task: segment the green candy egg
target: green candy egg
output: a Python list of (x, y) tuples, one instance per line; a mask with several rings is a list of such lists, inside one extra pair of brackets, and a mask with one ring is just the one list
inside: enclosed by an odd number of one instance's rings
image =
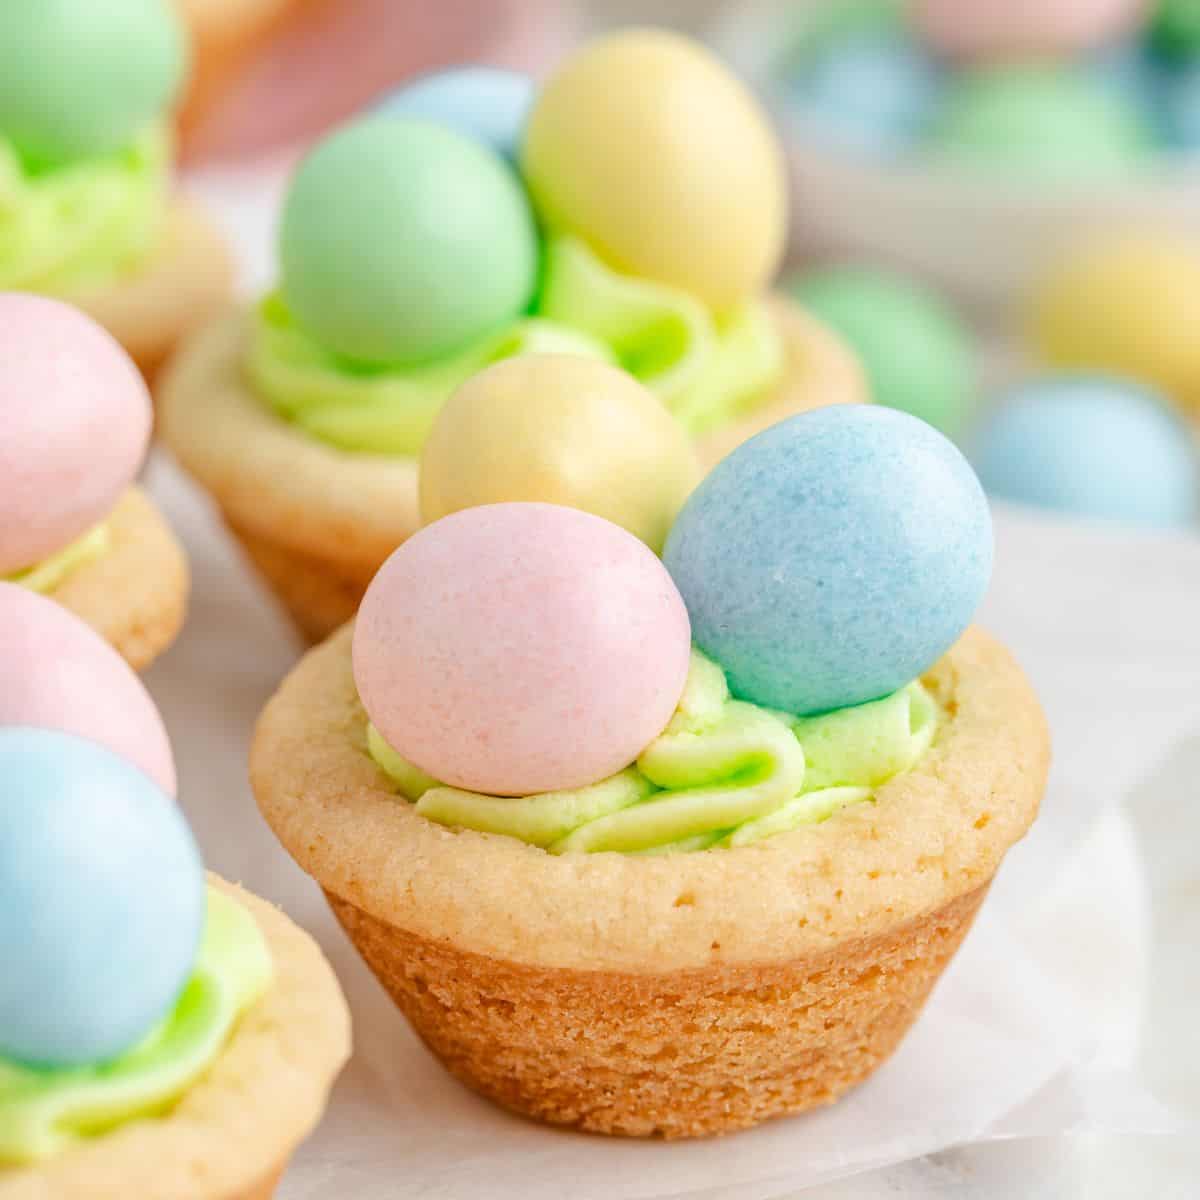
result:
[(8, 0), (0, 4), (0, 135), (9, 138), (29, 161), (44, 166), (112, 151), (129, 142), (141, 127), (168, 108), (184, 77), (187, 57), (185, 35), (173, 4), (165, 0)]
[(1173, 62), (1192, 58), (1200, 54), (1200, 4), (1195, 0), (1158, 0), (1149, 24), (1149, 42), (1153, 49), (1163, 57)]
[(282, 291), (290, 310), (311, 335), (335, 352), (369, 364), (412, 364), (445, 355), (519, 315), (531, 301), (538, 273), (538, 239), (531, 208), (516, 174), (496, 153), (445, 128), (384, 113), (352, 124), (326, 138), (301, 164), (285, 201), (281, 230)]
[(1134, 171), (1148, 155), (1152, 137), (1134, 107), (1072, 68), (1049, 65), (1013, 65), (967, 71), (951, 86), (931, 134), (929, 150), (935, 158), (985, 171), (1064, 180), (1110, 178)]
[(862, 362), (874, 401), (919, 417), (952, 437), (961, 432), (976, 397), (972, 339), (963, 321), (931, 290), (900, 275), (881, 270), (847, 266), (822, 269), (793, 277), (786, 287), (801, 304), (841, 335)]

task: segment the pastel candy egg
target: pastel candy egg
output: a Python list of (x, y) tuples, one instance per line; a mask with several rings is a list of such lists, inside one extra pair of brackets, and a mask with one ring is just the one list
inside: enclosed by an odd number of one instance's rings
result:
[(916, 46), (895, 33), (875, 33), (836, 41), (806, 64), (787, 89), (792, 107), (808, 122), (813, 135), (855, 150), (889, 153), (902, 153), (923, 131), (936, 105), (941, 79), (935, 64)]
[(12, 139), (27, 157), (39, 163), (56, 163), (80, 157), (99, 155), (118, 149), (168, 107), (184, 78), (187, 42), (174, 4), (165, 0), (39, 0), (35, 3), (0, 3), (0, 133)]
[(67, 1066), (103, 1062), (130, 1048), (148, 1034), (174, 1003), (192, 968), (202, 928), (205, 884), (200, 857), (180, 811), (140, 769), (96, 743), (56, 731), (14, 727), (0, 730), (0, 777), (4, 782), (4, 802), (0, 807), (0, 956), (0, 1055), (35, 1065)]
[(1188, 432), (1158, 396), (1119, 379), (1082, 376), (1044, 379), (1021, 388), (1000, 408), (981, 433), (975, 460), (984, 487), (996, 497), (1076, 515), (1163, 527), (1186, 525), (1195, 519), (1200, 488), (1200, 472)]
[(424, 528), (395, 551), (371, 583), (357, 618), (353, 648), (354, 673), (363, 705), (386, 742), (402, 756), (441, 782), (490, 794), (517, 795), (580, 787), (603, 779), (628, 765), (667, 724), (683, 691), (690, 651), (688, 618), (677, 590), (657, 557), (635, 537), (600, 517), (570, 508), (538, 503), (507, 503), (463, 510)]
[(727, 308), (762, 289), (778, 265), (786, 232), (786, 189), (783, 157), (766, 119), (750, 92), (707, 51), (683, 37), (662, 31), (634, 30), (601, 37), (570, 57), (542, 89), (529, 116), (521, 156), (523, 172), (542, 217), (550, 227), (578, 234), (617, 269), (691, 291), (717, 310)]
[(866, 368), (873, 401), (920, 417), (952, 437), (962, 430), (974, 403), (975, 381), (972, 339), (963, 321), (933, 291), (901, 275), (864, 267), (844, 266), (817, 270), (794, 277), (787, 288), (800, 303), (843, 337)]
[(1155, 52), (1171, 62), (1184, 61), (1200, 55), (1200, 6), (1193, 0), (1155, 0), (1154, 10), (1149, 29), (1149, 41)]
[(505, 501), (543, 501), (590, 511), (624, 528), (658, 552), (681, 505), (699, 478), (699, 467), (687, 435), (654, 394), (623, 371), (598, 361), (565, 355), (526, 355), (499, 362), (467, 381), (444, 405), (426, 441), (420, 464), (421, 518), (428, 523), (462, 508)]
[(1165, 131), (1172, 144), (1183, 151), (1193, 152), (1200, 148), (1200, 65), (1190, 65), (1172, 73), (1163, 86), (1163, 107)]
[(530, 206), (513, 169), (492, 151), (449, 130), (421, 121), (377, 114), (343, 128), (321, 143), (300, 166), (286, 198), (281, 225), (282, 287), (286, 301), (299, 321), (329, 349), (367, 363), (406, 364), (436, 358), (513, 319), (529, 305), (538, 270), (538, 241)]
[(0, 697), (0, 727), (27, 726), (55, 729), (98, 742), (142, 769), (165, 794), (176, 795), (176, 773), (170, 744), (158, 710), (138, 677), (104, 639), (56, 603), (25, 588), (0, 582)]
[(133, 480), (146, 451), (151, 425), (151, 403), (145, 383), (126, 353), (108, 333), (80, 311), (48, 297), (0, 292), (0, 577), (21, 570), (58, 551), (102, 520)]
[(910, 19), (921, 36), (940, 53), (963, 59), (1035, 58), (1050, 55), (1069, 56), (1113, 41), (1135, 27), (1146, 8), (1145, 0), (954, 0), (914, 0)]
[(447, 127), (466, 137), (479, 141), (507, 159), (515, 159), (526, 119), (533, 102), (535, 88), (531, 77), (519, 72), (489, 66), (464, 66), (425, 75), (391, 92), (378, 106), (378, 112), (430, 121)]
[(1054, 367), (1110, 373), (1136, 380), (1158, 389), (1189, 411), (1200, 412), (1200, 242), (1178, 235), (1148, 230), (1115, 237), (1082, 247), (1051, 268), (1035, 290), (1028, 321), (1032, 344), (1044, 361)]
[(966, 628), (988, 585), (992, 556), (991, 523), (986, 499), (973, 471), (953, 444), (923, 421), (887, 408), (848, 406), (813, 411), (790, 418), (751, 439), (716, 466), (688, 500), (668, 538), (663, 558), (687, 605), (696, 644), (726, 669), (731, 689), (741, 698), (798, 715), (863, 703), (896, 691), (933, 665)]
[(1041, 64), (1027, 64), (964, 72), (947, 90), (945, 100), (930, 130), (929, 153), (940, 161), (979, 170), (1003, 171), (1035, 178), (1109, 178), (1130, 173), (1144, 161), (1153, 138), (1142, 111), (1114, 89), (1103, 86), (1082, 71)]

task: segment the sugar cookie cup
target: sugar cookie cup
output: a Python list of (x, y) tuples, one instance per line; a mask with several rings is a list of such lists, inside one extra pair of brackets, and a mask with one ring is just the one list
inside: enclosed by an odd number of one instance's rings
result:
[(0, 1169), (0, 1200), (109, 1200), (115, 1196), (136, 1196), (141, 1200), (269, 1200), (293, 1152), (320, 1120), (331, 1085), (349, 1055), (349, 1016), (335, 975), (312, 939), (271, 904), (210, 874), (209, 885), (232, 899), (252, 916), (267, 943), (274, 967), (273, 986), (242, 1017), (228, 1042), (202, 1078), (163, 1116), (133, 1121), (103, 1136), (83, 1140), (50, 1159), (25, 1167)]
[(125, 493), (107, 521), (108, 547), (103, 554), (79, 566), (45, 593), (101, 634), (135, 670), (143, 670), (174, 642), (185, 621), (190, 580), (187, 558), (177, 538), (158, 509), (141, 489), (134, 487)]
[(120, 342), (147, 378), (152, 378), (174, 349), (190, 335), (208, 325), (228, 304), (233, 288), (234, 264), (226, 242), (209, 218), (193, 203), (177, 199), (166, 215), (164, 227), (155, 250), (134, 272), (100, 286), (91, 286), (67, 298), (105, 327)]
[(895, 1049), (967, 930), (1004, 855), (1035, 817), (1049, 765), (1048, 734), (1037, 699), (1012, 657), (987, 634), (973, 627), (922, 680), (946, 713), (934, 744), (910, 771), (877, 789), (875, 803), (847, 807), (824, 822), (738, 849), (669, 856), (552, 854), (509, 837), (442, 827), (404, 803), (367, 751), (367, 720), (352, 676), (350, 628), (304, 657), (262, 714), (252, 750), (251, 778), (261, 811), (289, 852), (320, 884), (344, 929), (428, 1046), (461, 1081), (500, 1104), (542, 1120), (606, 1133), (679, 1137), (722, 1133), (833, 1101), (872, 1072)]
[[(243, 313), (224, 318), (190, 341), (162, 373), (156, 388), (160, 433), (177, 459), (213, 498), (225, 522), (303, 635), (312, 643), (323, 639), (353, 616), (370, 581), (388, 555), (420, 527), (417, 458), (345, 451), (318, 440), (277, 416), (255, 392), (242, 371), (249, 319)], [(769, 308), (784, 345), (787, 365), (778, 384), (741, 418), (701, 436), (695, 446), (706, 469), (754, 433), (792, 414), (827, 405), (865, 402), (867, 390), (860, 365), (836, 335), (793, 302), (773, 297)]]

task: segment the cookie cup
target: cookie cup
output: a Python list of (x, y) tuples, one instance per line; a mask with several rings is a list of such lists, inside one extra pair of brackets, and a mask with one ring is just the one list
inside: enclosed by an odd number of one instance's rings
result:
[(666, 856), (551, 854), (508, 837), (442, 828), (396, 797), (366, 750), (366, 718), (354, 688), (349, 627), (303, 658), (261, 716), (252, 751), (251, 778), (261, 811), (294, 859), (319, 882), (347, 934), (431, 1050), (462, 1082), (507, 1108), (541, 1120), (609, 1134), (679, 1137), (719, 1134), (833, 1101), (872, 1072), (896, 1047), (967, 931), (1006, 850), (1026, 832), (1036, 813), (1049, 764), (1048, 734), (1038, 702), (1011, 656), (986, 633), (972, 628), (925, 678), (948, 714), (933, 746), (913, 770), (878, 789), (875, 802), (847, 808), (821, 824), (738, 849)]
[(181, 340), (205, 326), (229, 303), (233, 284), (233, 263), (223, 238), (199, 208), (187, 201), (176, 201), (168, 212), (162, 237), (156, 251), (136, 272), (110, 284), (64, 297), (98, 321), (119, 341), (149, 380)]
[(48, 595), (95, 629), (138, 671), (146, 667), (174, 641), (185, 619), (189, 584), (189, 570), (185, 552), (166, 521), (150, 499), (137, 487), (129, 488), (108, 518), (109, 546), (103, 554), (74, 568)]
[(210, 874), (209, 881), (241, 904), (254, 917), (270, 948), (275, 974), (271, 988), (238, 1022), (229, 1041), (205, 1074), (163, 1116), (130, 1122), (109, 1133), (79, 1143), (41, 1164), (17, 1169), (0, 1168), (0, 1200), (227, 1200), (269, 1200), (295, 1148), (314, 1128), (324, 1110), (330, 1086), (349, 1055), (349, 1015), (334, 973), (313, 941), (274, 906)]
[[(229, 528), (306, 638), (317, 642), (354, 616), (369, 582), (392, 551), (419, 528), (417, 459), (345, 452), (311, 437), (274, 414), (254, 393), (242, 373), (246, 316), (230, 315), (190, 342), (164, 371), (156, 388), (161, 432), (178, 460), (212, 496)], [(829, 404), (862, 401), (867, 389), (857, 361), (831, 332), (794, 305), (779, 299), (772, 307), (786, 343), (788, 362), (785, 378), (750, 414), (700, 440), (699, 450), (705, 465), (712, 465), (747, 437), (793, 413)]]

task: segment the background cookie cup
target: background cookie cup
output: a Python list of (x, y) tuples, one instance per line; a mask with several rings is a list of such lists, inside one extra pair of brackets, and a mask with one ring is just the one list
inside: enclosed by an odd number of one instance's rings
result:
[[(275, 414), (244, 378), (242, 363), (247, 318), (239, 314), (223, 320), (194, 338), (161, 374), (156, 391), (161, 433), (178, 460), (212, 495), (226, 523), (307, 638), (317, 642), (353, 616), (369, 582), (390, 552), (420, 527), (417, 459), (347, 452), (313, 438)], [(794, 304), (779, 298), (771, 307), (787, 349), (785, 378), (741, 419), (713, 430), (697, 444), (703, 464), (707, 468), (755, 432), (789, 415), (825, 405), (863, 401), (866, 394), (860, 366), (836, 336)]]
[(173, 642), (185, 620), (189, 581), (189, 569), (184, 551), (158, 510), (139, 488), (129, 488), (107, 521), (108, 545), (106, 552), (74, 569), (47, 595), (77, 615), (112, 644), (135, 670), (142, 670)]
[(1050, 754), (1044, 719), (1027, 681), (1006, 651), (979, 629), (971, 629), (924, 679), (948, 715), (936, 741), (915, 768), (878, 790), (876, 803), (844, 810), (823, 824), (731, 851), (648, 858), (613, 854), (555, 856), (509, 838), (442, 828), (399, 801), (366, 749), (366, 717), (355, 692), (348, 628), (305, 657), (260, 719), (250, 771), (261, 811), (291, 854), (322, 885), (343, 927), (428, 1045), (460, 1079), (501, 1104), (541, 1119), (609, 1133), (679, 1136), (719, 1133), (834, 1100), (880, 1065), (908, 1028), (971, 921), (1004, 854), (1034, 820)]
[(178, 200), (167, 214), (159, 245), (148, 260), (133, 273), (113, 282), (66, 297), (110, 331), (148, 378), (153, 375), (181, 340), (210, 322), (228, 302), (232, 290), (233, 266), (227, 246), (210, 220), (195, 205)]
[(210, 874), (209, 883), (232, 897), (253, 916), (268, 943), (276, 973), (274, 985), (239, 1023), (227, 1046), (201, 1081), (191, 1087), (167, 1117), (132, 1122), (104, 1137), (84, 1142), (33, 1168), (0, 1171), (0, 1199), (12, 1200), (108, 1200), (117, 1195), (149, 1200), (268, 1200), (293, 1151), (316, 1124), (324, 1108), (328, 1089), (349, 1054), (349, 1019), (334, 974), (310, 938), (270, 904)]

